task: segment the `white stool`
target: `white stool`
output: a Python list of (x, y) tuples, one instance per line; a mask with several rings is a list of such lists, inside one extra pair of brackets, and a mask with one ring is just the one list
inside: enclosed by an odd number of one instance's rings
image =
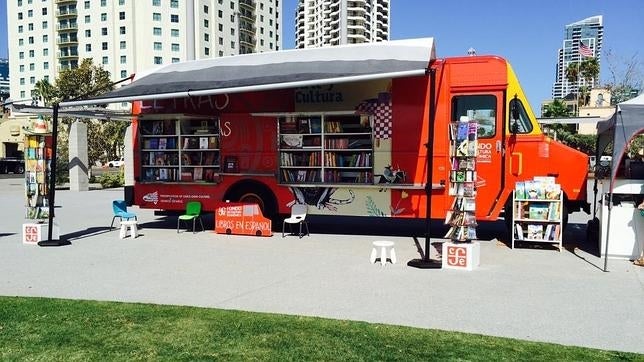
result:
[(128, 228), (130, 229), (130, 236), (135, 239), (138, 235), (137, 221), (135, 220), (125, 220), (120, 222), (120, 231), (119, 238), (123, 240), (126, 236)]
[(392, 264), (396, 264), (396, 256), (394, 246), (394, 242), (390, 241), (380, 240), (373, 242), (373, 247), (371, 253), (370, 259), (371, 263), (375, 263), (377, 256), (378, 252), (378, 248), (380, 248), (380, 259), (381, 265), (385, 266), (387, 259), (388, 254)]

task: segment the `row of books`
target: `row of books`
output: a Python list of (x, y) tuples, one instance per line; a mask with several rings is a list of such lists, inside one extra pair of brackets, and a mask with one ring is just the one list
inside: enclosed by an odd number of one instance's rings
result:
[(475, 198), (473, 197), (455, 197), (453, 202), (450, 208), (450, 210), (455, 211), (475, 212)]
[(524, 202), (518, 201), (516, 207), (515, 206), (516, 212), (515, 219), (521, 219), (540, 220), (549, 221), (558, 221), (561, 216), (561, 202)]
[(280, 133), (288, 133), (313, 134), (317, 134), (321, 133), (321, 117), (286, 117), (279, 119)]
[(332, 167), (371, 167), (371, 153), (364, 152), (349, 154), (341, 153), (327, 152), (323, 155), (325, 155), (325, 166)]
[(27, 207), (26, 209), (25, 218), (33, 220), (38, 219), (47, 219), (49, 216), (49, 208), (47, 207)]
[(307, 152), (295, 153), (282, 152), (280, 155), (280, 165), (289, 167), (290, 166), (321, 166), (321, 156), (319, 152)]
[(555, 182), (555, 178), (547, 176), (539, 177), (541, 176), (535, 176), (533, 180), (528, 180), (515, 183), (515, 199), (546, 200), (558, 200), (561, 195), (561, 186)]
[(358, 172), (352, 171), (326, 170), (324, 176), (325, 182), (333, 182), (362, 183), (366, 183), (368, 184), (373, 183), (373, 173), (364, 171)]
[(474, 182), (476, 179), (476, 171), (468, 170), (453, 170), (451, 171), (450, 172), (450, 181), (454, 183), (463, 182)]
[(475, 170), (476, 168), (476, 160), (474, 157), (468, 158), (461, 158), (453, 157), (452, 160), (451, 170)]
[(524, 233), (523, 226), (518, 223), (515, 226), (515, 240), (535, 240), (556, 241), (560, 241), (561, 230), (561, 226), (558, 224), (551, 224), (547, 225), (539, 224), (531, 224), (525, 225), (526, 229)]
[(466, 116), (462, 116), (458, 122), (451, 122), (449, 126), (450, 132), (450, 140), (453, 140), (459, 143), (463, 141), (477, 141), (477, 136), (478, 122), (471, 120)]
[(39, 147), (30, 147), (25, 150), (26, 158), (29, 160), (36, 160), (45, 159), (50, 160), (52, 157), (52, 149), (48, 147), (43, 148)]
[(449, 194), (450, 196), (467, 197), (476, 197), (476, 189), (475, 182), (459, 182), (457, 183), (450, 183)]
[(476, 226), (451, 226), (447, 232), (444, 237), (449, 238), (454, 241), (460, 242), (464, 242), (472, 240), (477, 239), (476, 230)]
[(282, 169), (282, 182), (321, 182), (320, 176), (320, 170), (292, 170)]
[(453, 226), (476, 226), (477, 224), (475, 214), (472, 212), (457, 212), (453, 210), (449, 210), (447, 211), (444, 223)]
[(320, 148), (321, 144), (321, 136), (309, 136), (305, 137), (304, 135), (296, 134), (281, 134), (280, 137), (280, 149), (290, 149), (313, 148)]

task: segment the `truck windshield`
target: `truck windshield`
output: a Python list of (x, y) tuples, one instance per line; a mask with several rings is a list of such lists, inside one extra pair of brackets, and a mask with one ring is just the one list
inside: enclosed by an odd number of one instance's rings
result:
[(511, 112), (508, 112), (508, 115), (510, 127), (515, 127), (515, 133), (528, 133), (532, 132), (533, 128), (532, 122), (531, 122), (523, 105), (519, 99), (515, 98), (510, 101), (510, 109), (516, 106), (519, 114), (519, 120), (513, 120)]

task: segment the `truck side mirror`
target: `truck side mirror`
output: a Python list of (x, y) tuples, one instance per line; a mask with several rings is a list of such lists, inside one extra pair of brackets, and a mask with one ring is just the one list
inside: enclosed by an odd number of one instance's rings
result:
[(518, 121), (520, 117), (519, 103), (517, 95), (515, 94), (513, 99), (510, 103), (511, 120), (510, 125), (510, 131), (513, 135), (514, 134), (518, 133)]

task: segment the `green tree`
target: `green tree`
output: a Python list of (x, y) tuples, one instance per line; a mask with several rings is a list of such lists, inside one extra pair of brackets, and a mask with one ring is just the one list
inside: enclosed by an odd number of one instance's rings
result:
[(56, 80), (55, 85), (62, 100), (67, 100), (81, 97), (85, 98), (95, 96), (104, 93), (113, 89), (110, 73), (100, 66), (95, 66), (92, 59), (87, 58), (82, 60), (78, 68), (71, 69), (66, 69), (60, 72), (59, 76)]
[[(123, 137), (128, 124), (125, 122), (83, 119), (60, 117), (60, 130), (58, 140), (58, 147), (57, 178), (61, 183), (68, 179), (68, 150), (70, 125), (76, 120), (86, 123), (88, 130), (88, 160), (91, 165), (98, 161), (118, 156), (123, 148)], [(99, 66), (94, 65), (92, 59), (83, 59), (78, 68), (62, 70), (53, 85), (44, 80), (37, 82), (34, 93), (43, 98), (47, 106), (57, 102), (78, 98), (84, 98), (98, 95), (113, 89), (110, 73)]]
[(553, 102), (545, 106), (543, 116), (548, 118), (565, 117), (570, 117), (570, 112), (567, 106), (563, 100), (559, 99), (554, 99)]

